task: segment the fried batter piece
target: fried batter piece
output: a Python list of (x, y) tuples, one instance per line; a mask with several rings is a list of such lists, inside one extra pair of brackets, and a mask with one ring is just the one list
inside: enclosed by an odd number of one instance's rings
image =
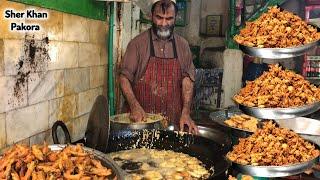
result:
[(305, 162), (313, 159), (319, 156), (319, 150), (316, 149), (314, 145), (302, 139), (299, 135), (288, 129), (284, 128), (278, 128), (270, 121), (265, 123), (264, 124), (263, 129), (259, 129), (252, 135), (247, 138), (240, 138), (239, 142), (240, 143), (234, 146), (232, 151), (227, 153), (227, 158), (234, 162), (244, 165), (267, 166), (280, 166), (293, 164)]
[(304, 77), (289, 70), (284, 70), (277, 64), (275, 65), (269, 65), (269, 71), (264, 73), (259, 77), (253, 81), (247, 81), (246, 86), (240, 90), (240, 92), (232, 98), (238, 103), (250, 107), (273, 108), (284, 108), (301, 106), (314, 103), (320, 101), (320, 88), (318, 88), (314, 85), (310, 84)]
[(240, 30), (240, 34), (235, 36), (234, 39), (237, 43), (247, 46), (251, 47), (266, 48), (279, 48), (294, 47), (310, 43), (316, 41), (320, 39), (320, 34), (317, 29), (308, 24), (299, 17), (287, 11), (280, 11), (280, 9), (275, 6), (270, 8), (267, 12), (262, 14), (258, 19), (252, 22), (246, 22), (246, 27)]
[(228, 125), (229, 126), (254, 132), (257, 130), (258, 119), (254, 117), (246, 115), (247, 114), (241, 114), (239, 115), (235, 115), (224, 121), (224, 123)]
[(0, 159), (0, 179), (19, 180), (28, 180), (32, 179), (37, 180), (56, 179), (54, 180), (65, 179), (107, 179), (112, 173), (111, 169), (102, 166), (101, 162), (97, 160), (90, 154), (84, 151), (84, 150), (80, 144), (73, 146), (66, 146), (62, 151), (51, 151), (46, 143), (42, 146), (34, 145), (30, 148), (26, 146), (17, 144), (6, 152), (3, 155)]

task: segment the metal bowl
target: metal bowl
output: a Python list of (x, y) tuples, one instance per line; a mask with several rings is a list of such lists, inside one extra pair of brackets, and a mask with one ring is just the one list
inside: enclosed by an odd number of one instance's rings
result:
[[(115, 130), (134, 129), (132, 130), (150, 129), (161, 129), (166, 128), (166, 126), (167, 122), (166, 119), (160, 119), (155, 121), (149, 122), (142, 122), (136, 123), (132, 122), (132, 123), (121, 122), (117, 121), (117, 118), (129, 118), (129, 113), (125, 113), (116, 115), (110, 117), (110, 129), (114, 131)], [(147, 113), (147, 117), (149, 114), (150, 116), (155, 114), (153, 114)]]
[(313, 165), (318, 162), (319, 158), (320, 157), (317, 157), (307, 162), (296, 164), (281, 166), (259, 166), (247, 165), (243, 165), (236, 163), (233, 162), (233, 166), (241, 172), (252, 176), (263, 177), (282, 177), (289, 176), (302, 173), (306, 170), (310, 168), (312, 168)]
[[(120, 167), (110, 158), (105, 155), (105, 154), (101, 152), (87, 147), (83, 147), (84, 150), (89, 153), (94, 155), (94, 157), (100, 161), (103, 166), (108, 168), (111, 169), (112, 169), (112, 174), (109, 178), (109, 179), (113, 179), (124, 180), (124, 174)], [(53, 151), (57, 151), (61, 150), (67, 146), (68, 145), (62, 144), (52, 144), (54, 145), (49, 145), (49, 148)]]
[(242, 105), (239, 105), (239, 108), (245, 113), (254, 117), (262, 119), (289, 119), (303, 116), (308, 115), (315, 112), (320, 109), (320, 102), (318, 102), (311, 104), (297, 107), (283, 108), (266, 108), (250, 107)]
[(277, 59), (290, 58), (303, 55), (304, 54), (318, 45), (319, 41), (315, 41), (313, 42), (308, 44), (295, 47), (281, 48), (264, 48), (250, 47), (239, 44), (239, 48), (246, 54), (256, 57), (271, 59)]

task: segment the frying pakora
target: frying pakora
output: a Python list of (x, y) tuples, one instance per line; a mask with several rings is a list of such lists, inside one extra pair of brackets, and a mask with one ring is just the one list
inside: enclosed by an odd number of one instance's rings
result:
[[(109, 154), (112, 159), (124, 170), (129, 174), (128, 179), (132, 178), (133, 180), (144, 179), (150, 179), (154, 180), (159, 179), (175, 180), (184, 179), (189, 180), (206, 179), (209, 177), (210, 173), (205, 167), (203, 163), (198, 159), (187, 154), (175, 152), (170, 150), (159, 150), (153, 149), (142, 148), (138, 149), (135, 149), (120, 151)], [(143, 154), (143, 156), (140, 155)]]
[(238, 43), (247, 46), (251, 47), (266, 48), (279, 48), (294, 47), (307, 44), (316, 41), (320, 39), (320, 34), (315, 27), (309, 25), (299, 17), (287, 11), (282, 11), (277, 7), (275, 6), (270, 8), (267, 12), (262, 14), (258, 19), (252, 22), (246, 22), (246, 26), (242, 29), (238, 35), (234, 36), (234, 40)]

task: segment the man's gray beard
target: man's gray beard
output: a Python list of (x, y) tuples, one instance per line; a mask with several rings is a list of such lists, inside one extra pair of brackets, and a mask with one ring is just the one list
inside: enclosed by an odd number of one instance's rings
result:
[(166, 39), (170, 37), (171, 36), (171, 32), (170, 29), (164, 30), (157, 29), (157, 36), (161, 38), (162, 39)]

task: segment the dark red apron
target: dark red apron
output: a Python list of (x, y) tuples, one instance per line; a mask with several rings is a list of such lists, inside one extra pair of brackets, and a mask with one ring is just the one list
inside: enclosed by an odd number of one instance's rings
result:
[(150, 55), (149, 59), (144, 76), (137, 82), (133, 86), (133, 91), (138, 101), (146, 113), (160, 113), (169, 118), (170, 123), (178, 127), (182, 109), (182, 77), (181, 68), (180, 64), (178, 60), (175, 42), (175, 38), (173, 36), (172, 42), (174, 54), (174, 58), (164, 58), (156, 57), (150, 29)]

